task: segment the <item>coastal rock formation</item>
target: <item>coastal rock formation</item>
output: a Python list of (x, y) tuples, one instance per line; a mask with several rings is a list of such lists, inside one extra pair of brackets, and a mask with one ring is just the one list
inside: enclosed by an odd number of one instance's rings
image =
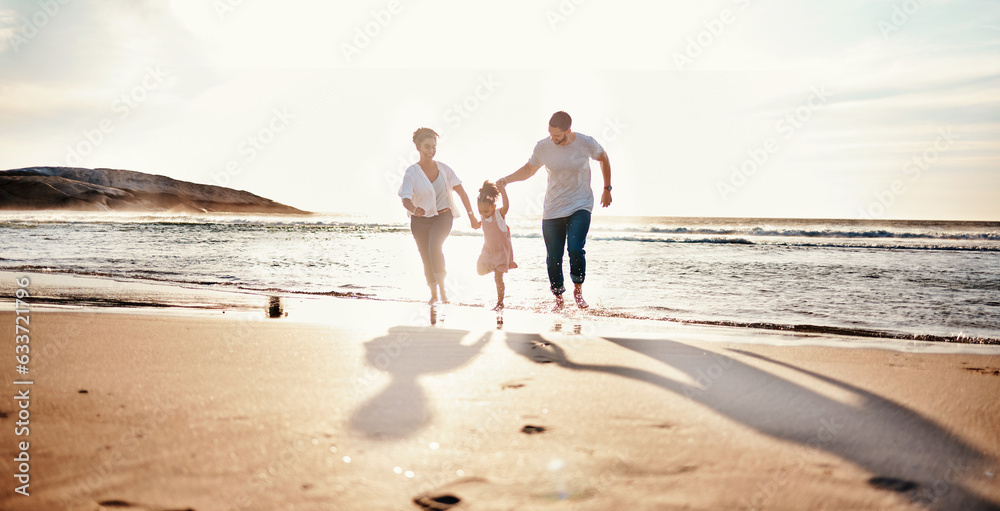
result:
[(227, 212), (303, 214), (307, 212), (246, 192), (218, 186), (193, 183), (135, 171), (100, 168), (96, 169), (63, 167), (32, 167), (0, 171), (0, 210), (42, 210), (53, 209), (87, 211), (139, 211), (207, 213), (212, 212)]

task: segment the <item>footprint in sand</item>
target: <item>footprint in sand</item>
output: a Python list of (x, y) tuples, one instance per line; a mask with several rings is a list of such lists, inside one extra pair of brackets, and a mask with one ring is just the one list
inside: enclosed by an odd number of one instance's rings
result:
[(538, 363), (551, 363), (556, 361), (557, 357), (555, 353), (551, 348), (551, 344), (543, 341), (532, 341), (531, 348), (533, 350), (540, 350), (531, 354), (532, 360)]
[(458, 497), (448, 494), (433, 497), (427, 496), (420, 496), (413, 499), (413, 502), (424, 509), (433, 510), (446, 510), (456, 505), (461, 501)]
[(520, 382), (516, 380), (512, 380), (501, 385), (501, 390), (514, 389), (521, 388), (525, 387), (525, 383)]
[(990, 368), (967, 367), (966, 370), (976, 372), (987, 375), (1000, 375), (1000, 369)]
[(178, 509), (155, 508), (139, 504), (134, 504), (123, 500), (113, 499), (98, 502), (102, 509), (108, 508), (111, 509), (132, 509), (146, 511), (196, 511), (192, 508)]
[(916, 489), (919, 485), (914, 482), (891, 477), (880, 476), (869, 479), (868, 483), (875, 488), (900, 493), (904, 493)]
[(522, 433), (529, 434), (540, 434), (548, 430), (543, 426), (525, 425), (521, 430)]

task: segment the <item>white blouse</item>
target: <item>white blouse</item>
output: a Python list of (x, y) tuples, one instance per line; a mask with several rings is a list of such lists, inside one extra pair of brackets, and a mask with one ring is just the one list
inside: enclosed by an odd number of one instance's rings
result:
[[(419, 207), (425, 210), (425, 217), (436, 216), (438, 210), (435, 190), (433, 185), (419, 165), (414, 164), (406, 169), (398, 194), (401, 199), (411, 199), (415, 208)], [(441, 175), (445, 180), (449, 206), (454, 217), (458, 219), (461, 215), (456, 206), (452, 192), (454, 187), (463, 183), (450, 167), (440, 162), (435, 162)], [(408, 212), (408, 216), (413, 216), (412, 212)]]

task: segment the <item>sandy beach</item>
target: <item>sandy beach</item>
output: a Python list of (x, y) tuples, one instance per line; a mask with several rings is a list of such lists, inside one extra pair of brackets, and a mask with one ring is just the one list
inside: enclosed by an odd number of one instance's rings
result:
[[(1000, 347), (856, 339), (591, 318), (583, 314), (558, 316), (509, 311), (501, 328), (490, 311), (458, 307), (442, 309), (431, 326), (427, 305), (332, 298), (286, 299), (288, 315), (268, 319), (262, 307), (213, 309), (38, 306), (30, 309), (30, 374), (18, 376), (12, 356), (2, 365), (7, 396), (29, 389), (29, 435), (15, 436), (21, 399), (2, 403), (3, 510), (294, 510), (757, 509), (1000, 509), (1000, 401)], [(14, 303), (0, 311), (5, 351), (13, 355)], [(28, 440), (28, 465), (13, 463)], [(17, 482), (19, 467), (28, 469), (29, 487)]]

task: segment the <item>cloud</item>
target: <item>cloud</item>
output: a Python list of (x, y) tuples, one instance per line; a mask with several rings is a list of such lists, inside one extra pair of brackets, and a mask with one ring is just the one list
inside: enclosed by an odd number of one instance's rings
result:
[(187, 79), (159, 90), (189, 97), (195, 96), (218, 81), (215, 72), (204, 66), (212, 56), (203, 38), (184, 27), (165, 3), (152, 1), (84, 3), (62, 0), (40, 2), (27, 0), (7, 0), (0, 9), (0, 66), (4, 71), (4, 80), (0, 90), (0, 118), (9, 128), (16, 119), (17, 129), (38, 133), (68, 127), (110, 115), (109, 111), (122, 95), (132, 93), (152, 71), (178, 68), (201, 69), (201, 72), (186, 74)]

